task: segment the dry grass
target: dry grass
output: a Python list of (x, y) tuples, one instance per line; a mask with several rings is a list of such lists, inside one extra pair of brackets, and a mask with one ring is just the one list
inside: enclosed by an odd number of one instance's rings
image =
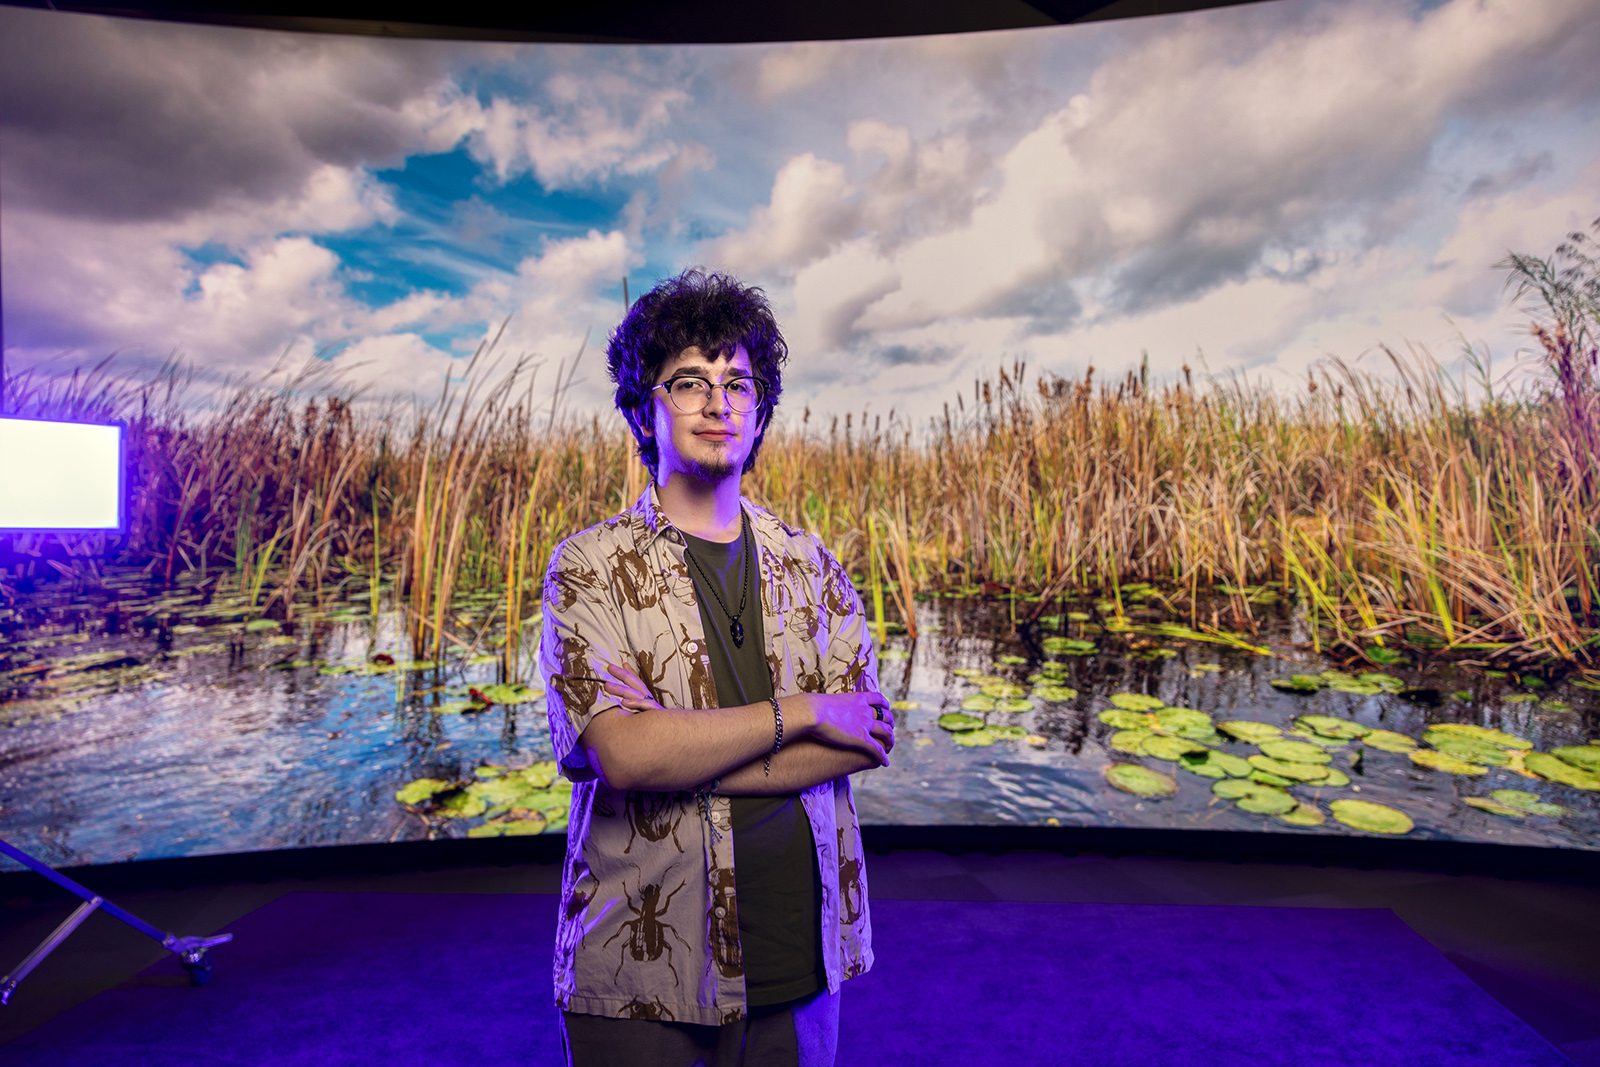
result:
[[(1152, 384), (1141, 370), (1113, 383), (1027, 376), (1024, 366), (1004, 368), (924, 429), (892, 417), (810, 417), (772, 434), (745, 491), (782, 516), (818, 532), (856, 574), (884, 574), (891, 603), (914, 626), (914, 592), (999, 583), (1035, 593), (1153, 581), (1185, 611), (1215, 590), (1274, 583), (1295, 596), (1319, 640), (1365, 645), (1400, 636), (1511, 656), (1586, 660), (1600, 626), (1600, 394), (1588, 312), (1560, 307), (1559, 273), (1545, 294), (1530, 260), (1513, 271), (1550, 311), (1533, 328), (1546, 372), (1534, 389), (1497, 395), (1485, 371), (1473, 391), (1420, 352), (1393, 353), (1382, 377), (1331, 361), (1294, 396), (1234, 379)], [(186, 414), (177, 373), (137, 391), (115, 387), (103, 370), (68, 382), (20, 377), (7, 386), (14, 411), (128, 419), (137, 478), (131, 535), (118, 554), (164, 580), (221, 570), (275, 613), (364, 592), (378, 605), (379, 582), (392, 583), (419, 658), (481, 643), (452, 612), (461, 591), (498, 591), (508, 637), (507, 674), (518, 674), (520, 624), (533, 611), (541, 567), (556, 540), (631, 503), (646, 482), (619, 419), (557, 419), (533, 399), (531, 367), (495, 371), (481, 352), (468, 381), (430, 407), (374, 413), (337, 394), (306, 401), (307, 380), (275, 391), (241, 387), (207, 418)], [(54, 553), (57, 570), (91, 582), (90, 545), (51, 546), (35, 535), (13, 539), (12, 573)], [(1248, 627), (1251, 605), (1236, 594), (1230, 611)]]

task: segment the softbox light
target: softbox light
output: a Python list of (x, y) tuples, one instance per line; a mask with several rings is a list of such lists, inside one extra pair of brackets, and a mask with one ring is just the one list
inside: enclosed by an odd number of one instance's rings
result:
[(0, 531), (120, 531), (124, 525), (124, 428), (119, 425), (13, 418), (0, 418)]

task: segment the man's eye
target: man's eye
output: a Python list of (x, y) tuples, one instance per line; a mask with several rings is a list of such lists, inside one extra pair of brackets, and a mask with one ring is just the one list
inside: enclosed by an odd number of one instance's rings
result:
[(748, 379), (741, 379), (727, 384), (726, 389), (738, 396), (749, 396), (753, 390), (753, 383)]
[(699, 379), (690, 378), (678, 379), (674, 386), (674, 391), (683, 394), (701, 393), (707, 389), (706, 383)]

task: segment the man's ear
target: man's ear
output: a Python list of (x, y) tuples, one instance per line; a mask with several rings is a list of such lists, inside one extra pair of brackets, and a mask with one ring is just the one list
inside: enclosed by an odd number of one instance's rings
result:
[(653, 439), (654, 435), (652, 413), (652, 404), (647, 403), (637, 408), (636, 419), (640, 432), (645, 436)]

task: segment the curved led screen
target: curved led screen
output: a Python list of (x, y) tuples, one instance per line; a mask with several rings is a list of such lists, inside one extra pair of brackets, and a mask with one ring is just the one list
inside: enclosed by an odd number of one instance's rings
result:
[[(957, 37), (749, 46), (633, 47), (372, 40), (174, 25), (0, 7), (0, 84), (6, 425), (37, 419), (125, 425), (126, 515), (100, 532), (1, 519), (0, 614), (0, 836), (56, 865), (564, 830), (567, 788), (555, 771), (537, 664), (543, 566), (558, 540), (629, 505), (647, 485), (599, 355), (632, 297), (694, 263), (764, 286), (790, 343), (782, 403), (745, 493), (820, 538), (854, 575), (900, 732), (890, 767), (856, 776), (863, 823), (1207, 829), (1600, 848), (1600, 607), (1595, 336), (1594, 216), (1600, 214), (1600, 9), (1578, 0), (1365, 4), (1286, 0), (1191, 14)], [(0, 476), (63, 487), (56, 448), (0, 437)]]

